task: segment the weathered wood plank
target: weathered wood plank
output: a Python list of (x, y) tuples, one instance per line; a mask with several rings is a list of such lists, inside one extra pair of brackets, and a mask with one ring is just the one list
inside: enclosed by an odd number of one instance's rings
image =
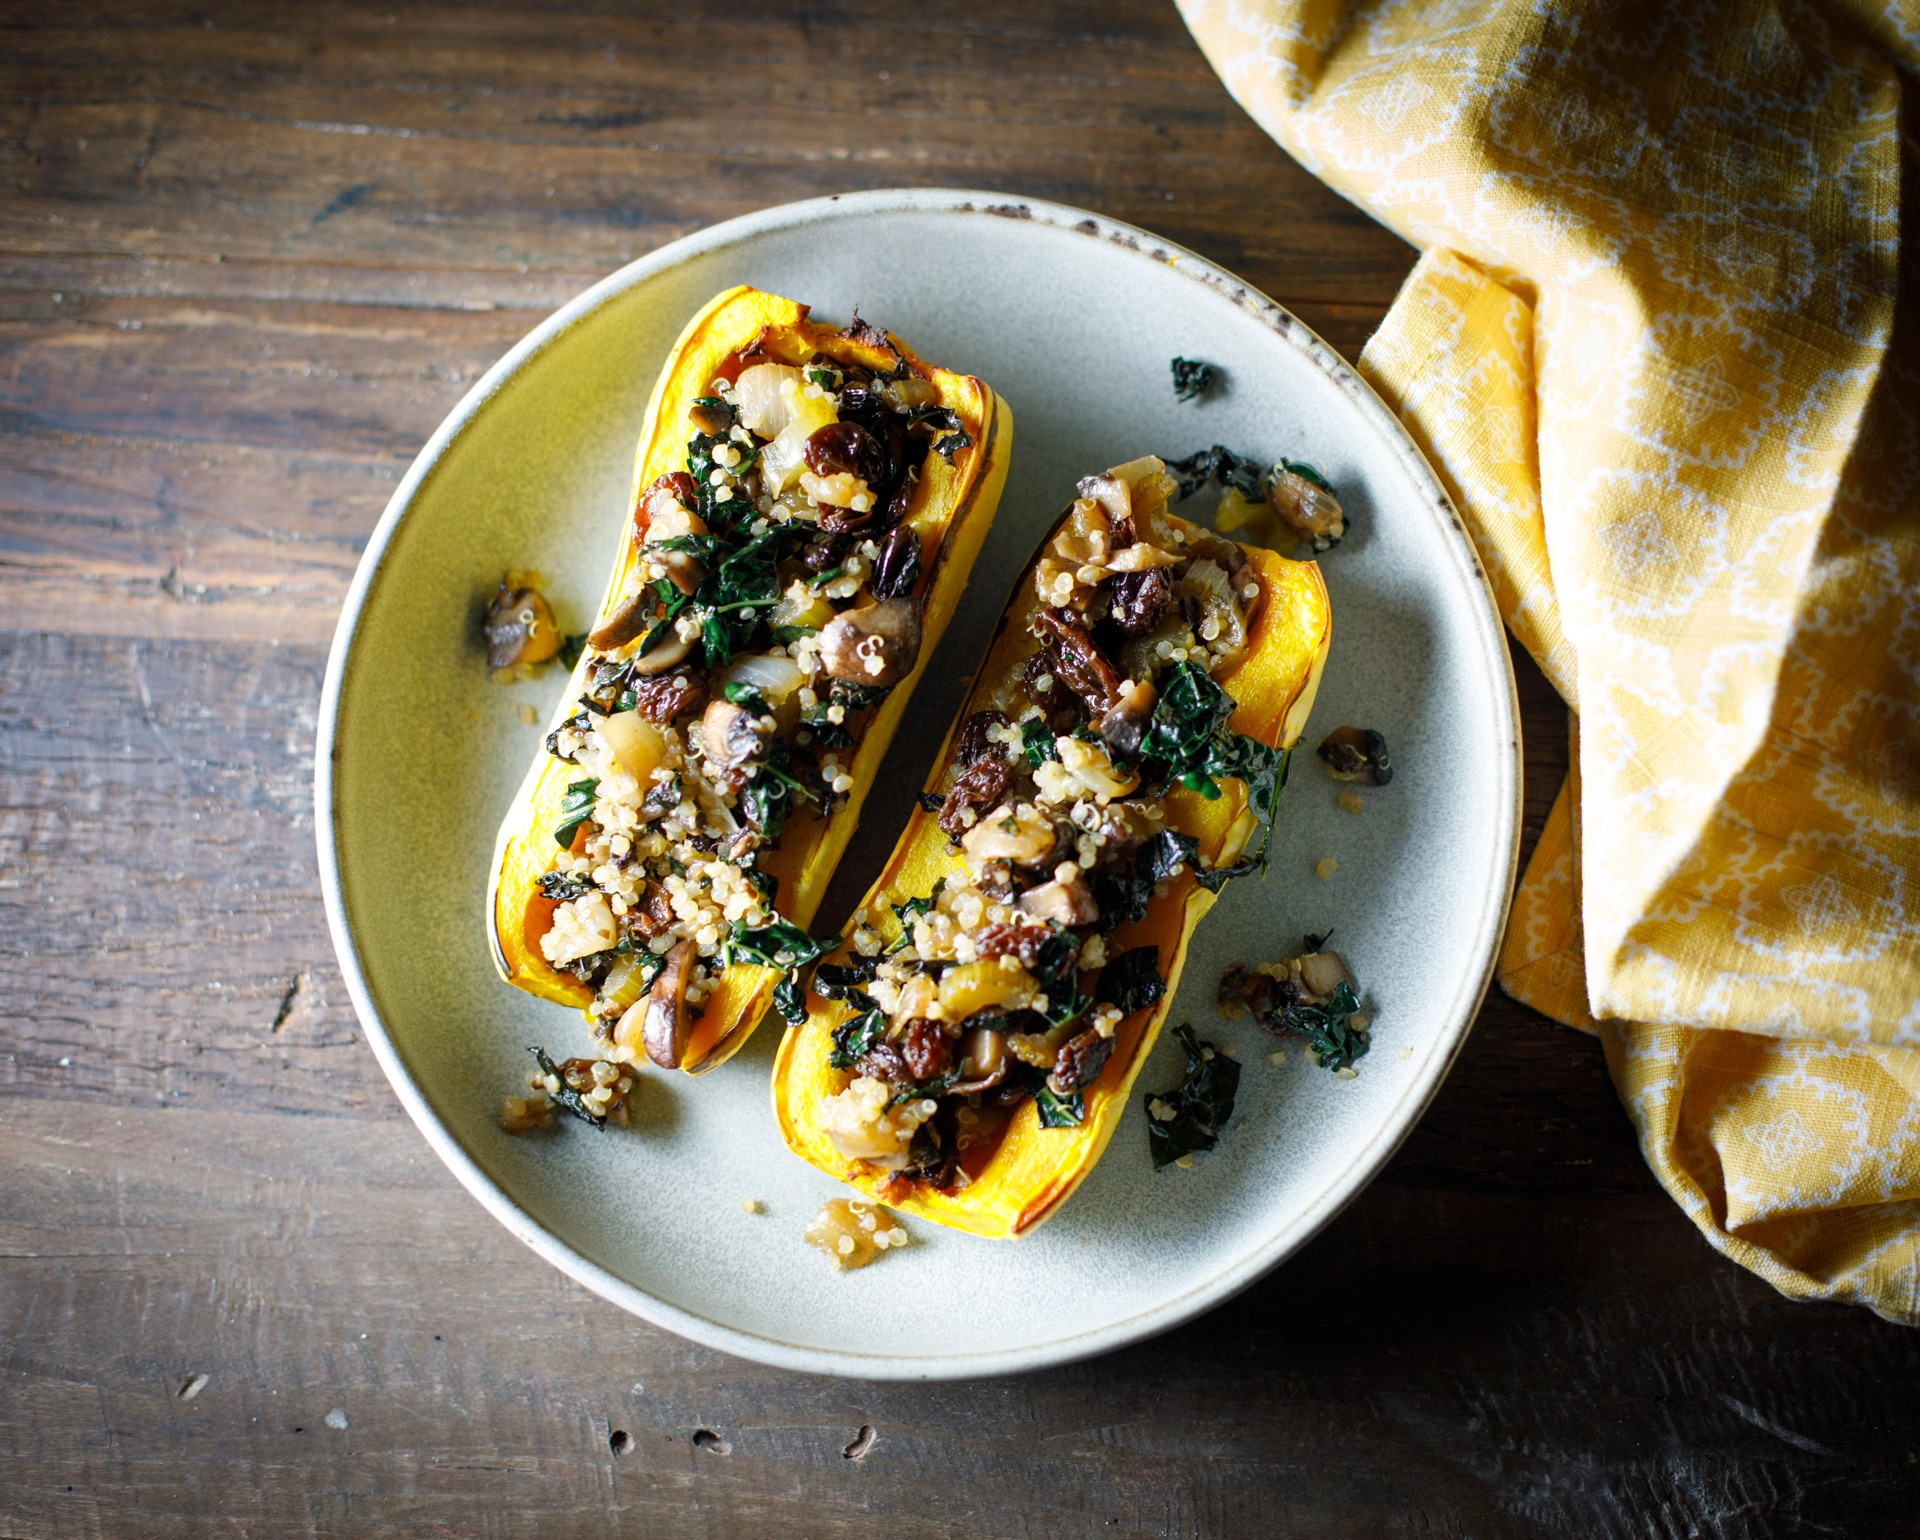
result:
[(469, 383), (545, 310), (630, 258), (713, 221), (792, 198), (869, 186), (956, 183), (1095, 206), (1192, 244), (1277, 294), (1351, 355), (1382, 314), (1412, 254), (1297, 168), (1226, 99), (1170, 8), (1072, 8), (1043, 22), (954, 8), (902, 18), (861, 9), (736, 14), (721, 28), (696, 12), (624, 17), (560, 9), (535, 16), (424, 6), (393, 17), (339, 5), (279, 15), (182, 7), (77, 14), (13, 32), (0, 69), (0, 507), (0, 595), (16, 628), (325, 642), (363, 539), (407, 460)]
[(17, 250), (333, 258), (344, 255), (512, 268), (553, 262), (608, 268), (672, 236), (772, 201), (868, 186), (942, 182), (1065, 199), (1207, 238), (1209, 251), (1259, 279), (1292, 269), (1294, 298), (1386, 300), (1405, 269), (1405, 248), (1297, 168), (1227, 100), (1170, 7), (1073, 6), (1025, 17), (1018, 8), (735, 8), (720, 25), (696, 7), (645, 17), (553, 7), (533, 15), (425, 5), (392, 16), (342, 4), (213, 16), (183, 5), (77, 16), (66, 28), (19, 33), (0, 79), (0, 165), (21, 190), (0, 212), (0, 247)]
[[(360, 1037), (335, 967), (319, 900), (311, 802), (311, 757), (323, 655), (317, 648), (0, 633), (0, 924), (14, 943), (0, 952), (0, 1089), (90, 1102), (396, 1117), (400, 1112)], [(1488, 1054), (1484, 1082), (1467, 1071), (1437, 1110), (1427, 1158), (1466, 1183), (1585, 1186), (1599, 1161), (1611, 1185), (1648, 1183), (1592, 1047), (1495, 993), (1485, 1016), (1521, 1041), (1516, 1063)], [(1527, 827), (1542, 823), (1566, 761), (1563, 708), (1523, 656), (1528, 740), (1545, 745), (1527, 788)], [(1572, 1134), (1578, 1147), (1514, 1161), (1515, 1140)], [(855, 870), (830, 893), (823, 924), (859, 900), (866, 883)], [(877, 810), (872, 837), (879, 852), (890, 843)]]
[[(456, 1187), (408, 1126), (228, 1113), (13, 1103), (0, 1149), (0, 1534), (200, 1536), (217, 1520), (240, 1534), (525, 1536), (579, 1532), (671, 1537), (760, 1534), (955, 1536), (1768, 1535), (1842, 1525), (1849, 1534), (1910, 1535), (1920, 1337), (1843, 1309), (1796, 1307), (1711, 1255), (1665, 1198), (1444, 1194), (1381, 1183), (1289, 1266), (1202, 1321), (1155, 1342), (1058, 1373), (929, 1389), (800, 1378), (741, 1363), (651, 1330), (569, 1284), (517, 1245)], [(865, 1459), (843, 1457), (863, 1425), (878, 1435)], [(705, 1428), (728, 1454), (693, 1442)]]

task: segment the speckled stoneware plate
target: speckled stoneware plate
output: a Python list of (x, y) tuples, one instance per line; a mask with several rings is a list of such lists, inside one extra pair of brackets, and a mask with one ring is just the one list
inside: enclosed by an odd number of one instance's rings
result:
[[(1220, 269), (1148, 233), (1064, 207), (950, 190), (864, 193), (771, 209), (680, 240), (602, 281), (540, 325), (477, 384), (419, 454), (376, 530), (343, 610), (321, 702), (316, 791), (322, 878), (335, 945), (361, 1021), (404, 1106), (457, 1177), (513, 1234), (593, 1291), (684, 1337), (779, 1366), (873, 1378), (958, 1377), (1030, 1369), (1097, 1353), (1171, 1327), (1223, 1300), (1290, 1255), (1377, 1174), (1442, 1082), (1487, 986), (1512, 884), (1518, 837), (1519, 743), (1512, 680), (1497, 614), (1471, 547), (1430, 469), (1390, 413), (1333, 351), (1279, 307)], [(1216, 1152), (1155, 1174), (1140, 1106), (1130, 1107), (1100, 1166), (1053, 1220), (1019, 1243), (986, 1241), (912, 1222), (914, 1245), (843, 1276), (800, 1237), (834, 1183), (784, 1150), (768, 1105), (777, 1018), (711, 1076), (645, 1075), (628, 1131), (565, 1121), (550, 1136), (510, 1139), (494, 1123), (501, 1097), (524, 1084), (528, 1043), (585, 1052), (582, 1018), (500, 983), (484, 943), (482, 899), (497, 825), (541, 739), (518, 708), (549, 717), (562, 673), (502, 689), (489, 681), (475, 638), (475, 609), (506, 568), (540, 569), (563, 624), (582, 629), (600, 595), (627, 505), (634, 444), (657, 373), (688, 316), (722, 287), (744, 282), (893, 328), (927, 359), (986, 378), (1014, 407), (1012, 475), (968, 595), (911, 707), (816, 930), (840, 922), (884, 861), (1018, 571), (1080, 476), (1149, 451), (1178, 456), (1213, 443), (1316, 462), (1339, 489), (1357, 531), (1322, 562), (1335, 609), (1331, 660), (1281, 812), (1271, 875), (1233, 884), (1198, 934), (1171, 1018), (1235, 1048), (1245, 1068), (1236, 1115)], [(1305, 932), (1331, 930), (1362, 984), (1374, 1043), (1356, 1078), (1339, 1081), (1247, 1023), (1219, 1019), (1212, 990), (1228, 962), (1289, 956)], [(1340, 810), (1310, 746), (1345, 722), (1380, 728), (1392, 746), (1397, 775), (1356, 817)], [(1197, 405), (1175, 402), (1168, 371), (1175, 353), (1224, 367), (1226, 390)], [(1179, 1050), (1164, 1035), (1132, 1099), (1179, 1080)]]

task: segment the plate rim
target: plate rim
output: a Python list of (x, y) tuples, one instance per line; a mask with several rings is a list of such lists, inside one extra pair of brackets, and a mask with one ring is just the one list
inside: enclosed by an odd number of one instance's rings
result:
[[(961, 188), (900, 188), (836, 194), (771, 206), (683, 236), (609, 274), (551, 313), (489, 368), (434, 430), (400, 481), (368, 540), (342, 605), (323, 676), (315, 744), (314, 806), (320, 882), (330, 937), (362, 1030), (400, 1102), (428, 1144), (463, 1186), (510, 1234), (575, 1281), (641, 1319), (704, 1346), (783, 1369), (869, 1380), (929, 1380), (980, 1377), (1036, 1370), (1082, 1360), (1168, 1331), (1225, 1302), (1297, 1252), (1370, 1185), (1424, 1114), (1452, 1069), (1493, 979), (1518, 869), (1523, 794), (1521, 733), (1517, 686), (1497, 603), (1471, 538), (1436, 473), (1396, 415), (1351, 366), (1299, 319), (1254, 286), (1209, 260), (1150, 231), (1084, 209), (1036, 198)], [(389, 548), (420, 490), (463, 432), (519, 370), (611, 299), (697, 257), (774, 232), (851, 216), (922, 212), (1007, 218), (1080, 234), (1197, 281), (1250, 314), (1340, 387), (1375, 429), (1422, 495), (1466, 588), (1480, 600), (1469, 608), (1483, 643), (1498, 661), (1492, 697), (1509, 750), (1500, 761), (1506, 792), (1495, 801), (1496, 841), (1505, 845), (1505, 862), (1476, 922), (1473, 948), (1482, 961), (1447, 1008), (1440, 1053), (1407, 1088), (1333, 1182), (1300, 1213), (1210, 1280), (1100, 1327), (1025, 1347), (907, 1356), (801, 1346), (723, 1323), (653, 1296), (574, 1250), (519, 1205), (479, 1166), (416, 1085), (372, 997), (346, 911), (333, 815), (339, 716), (361, 618), (382, 577)]]

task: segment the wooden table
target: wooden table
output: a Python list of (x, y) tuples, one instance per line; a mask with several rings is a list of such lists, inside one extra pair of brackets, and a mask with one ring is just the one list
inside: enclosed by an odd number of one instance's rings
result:
[[(0, 8), (0, 898), (0, 1536), (837, 1536), (1920, 1535), (1920, 1337), (1852, 1308), (1793, 1305), (1710, 1250), (1647, 1174), (1592, 1042), (1495, 996), (1438, 1103), (1379, 1182), (1295, 1260), (1223, 1309), (1159, 1341), (1044, 1376), (928, 1387), (860, 1385), (773, 1372), (677, 1341), (587, 1294), (514, 1243), (448, 1176), (407, 1121), (362, 1040), (336, 972), (317, 892), (309, 771), (324, 650), (358, 553), (409, 458), (479, 373), (553, 306), (628, 259), (714, 220), (845, 188), (946, 183), (1063, 200), (1151, 226), (1237, 270), (1353, 355), (1381, 316), (1414, 254), (1297, 169), (1232, 104), (1166, 4), (815, 5), (719, 7), (227, 5)], [(1523, 658), (1531, 837), (1566, 761), (1563, 708)]]

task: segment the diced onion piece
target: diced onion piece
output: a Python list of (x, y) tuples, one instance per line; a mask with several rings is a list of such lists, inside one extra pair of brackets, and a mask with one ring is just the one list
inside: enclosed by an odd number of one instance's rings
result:
[(833, 619), (835, 612), (826, 599), (809, 588), (805, 580), (796, 577), (769, 612), (768, 623), (777, 635), (785, 630), (817, 632)]
[(1137, 772), (1120, 773), (1104, 746), (1081, 739), (1063, 736), (1055, 740), (1055, 750), (1063, 767), (1103, 804), (1115, 798), (1126, 796), (1138, 787), (1140, 778)]
[(839, 420), (834, 405), (820, 396), (802, 394), (798, 389), (787, 387), (784, 392), (789, 411), (787, 423), (761, 452), (760, 465), (763, 489), (777, 495), (796, 482), (807, 468), (805, 459), (808, 442), (814, 432)]
[(1038, 991), (1036, 982), (1023, 966), (1007, 967), (1001, 959), (956, 965), (945, 973), (939, 983), (939, 1002), (946, 1020), (960, 1023), (979, 1011), (992, 1007), (1013, 1011), (1027, 1008)]
[(819, 1105), (819, 1125), (844, 1157), (865, 1160), (884, 1169), (903, 1169), (910, 1163), (908, 1151), (915, 1130), (932, 1114), (935, 1104), (931, 1099), (910, 1100), (898, 1107), (889, 1108), (893, 1090), (888, 1083), (861, 1075), (852, 1080), (844, 1091), (824, 1098)]
[(664, 763), (667, 751), (666, 741), (661, 733), (634, 710), (614, 714), (599, 720), (599, 732), (620, 765), (644, 792), (651, 783), (653, 772)]
[(797, 394), (804, 383), (800, 369), (775, 363), (762, 363), (742, 370), (735, 384), (735, 395), (740, 423), (762, 439), (771, 439), (779, 435), (793, 419), (793, 411), (790, 393)]
[(617, 956), (601, 986), (594, 1004), (594, 1012), (597, 1017), (615, 1010), (623, 1013), (646, 992), (647, 982), (640, 952)]
[(724, 698), (726, 685), (739, 683), (755, 691), (771, 707), (777, 708), (806, 683), (806, 676), (792, 659), (784, 655), (756, 654), (737, 658), (722, 672), (717, 683), (716, 694)]
[(1146, 455), (1107, 470), (1107, 476), (1131, 484), (1141, 482), (1148, 477), (1165, 471), (1165, 464), (1158, 456)]

